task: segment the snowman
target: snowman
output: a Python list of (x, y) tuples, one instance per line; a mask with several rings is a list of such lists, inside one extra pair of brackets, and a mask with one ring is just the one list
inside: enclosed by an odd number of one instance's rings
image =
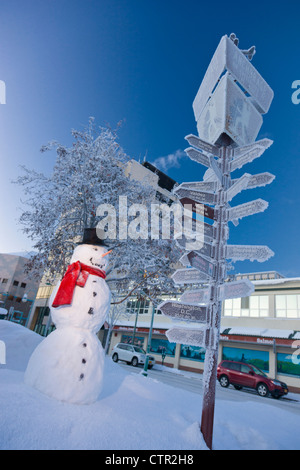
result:
[(110, 306), (111, 294), (105, 279), (105, 273), (108, 262), (108, 248), (101, 239), (97, 238), (96, 229), (85, 229), (83, 240), (74, 250), (68, 269), (61, 282), (57, 284), (50, 298), (50, 307), (52, 320), (56, 326), (56, 330), (44, 339), (34, 351), (29, 361), (24, 378), (26, 384), (31, 386), (51, 397), (66, 402), (80, 404), (89, 404), (96, 401), (102, 389), (104, 361), (104, 352), (101, 344), (96, 334), (104, 323)]

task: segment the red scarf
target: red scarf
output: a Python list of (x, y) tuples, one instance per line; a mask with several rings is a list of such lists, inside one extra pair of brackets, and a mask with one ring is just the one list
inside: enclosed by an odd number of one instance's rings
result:
[(73, 297), (75, 286), (84, 287), (88, 277), (90, 273), (91, 274), (105, 279), (106, 275), (105, 271), (95, 268), (89, 266), (84, 264), (79, 261), (76, 261), (69, 266), (61, 282), (58, 290), (54, 300), (51, 307), (58, 307), (64, 305), (71, 305)]

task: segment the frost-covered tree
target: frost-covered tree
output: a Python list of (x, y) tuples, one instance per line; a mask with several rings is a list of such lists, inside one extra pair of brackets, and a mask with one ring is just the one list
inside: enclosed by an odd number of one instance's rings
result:
[[(108, 204), (117, 208), (120, 196), (126, 196), (128, 206), (138, 203), (148, 208), (150, 215), (150, 205), (156, 201), (156, 191), (146, 180), (137, 181), (126, 174), (129, 159), (118, 143), (116, 131), (103, 127), (97, 128), (92, 117), (84, 131), (72, 130), (73, 144), (69, 147), (54, 141), (41, 148), (42, 153), (56, 149), (56, 160), (52, 174), (48, 176), (23, 167), (23, 173), (15, 182), (23, 187), (26, 198), (20, 220), (24, 232), (33, 242), (33, 247), (36, 253), (28, 262), (28, 270), (36, 275), (44, 271), (44, 278), (51, 282), (62, 275), (65, 271), (76, 243), (82, 239), (84, 228), (95, 227), (101, 218), (97, 213), (97, 209), (100, 204)], [(169, 283), (170, 267), (179, 257), (179, 252), (173, 240), (151, 239), (151, 229), (149, 224), (147, 237), (133, 239), (129, 237), (121, 240), (117, 239), (111, 257), (111, 272), (107, 279), (118, 281), (125, 278), (137, 284), (151, 276), (157, 276), (159, 283), (167, 289)]]

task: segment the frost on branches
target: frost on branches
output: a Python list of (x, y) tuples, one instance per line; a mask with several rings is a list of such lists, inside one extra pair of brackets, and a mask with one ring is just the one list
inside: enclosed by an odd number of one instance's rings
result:
[[(125, 171), (130, 160), (118, 143), (116, 131), (103, 127), (98, 128), (94, 123), (94, 119), (90, 118), (87, 128), (82, 131), (72, 130), (73, 144), (69, 147), (54, 141), (41, 148), (42, 153), (56, 149), (56, 160), (52, 174), (48, 176), (23, 167), (23, 174), (15, 182), (23, 187), (26, 198), (20, 220), (24, 232), (34, 243), (34, 249), (37, 253), (30, 260), (27, 266), (29, 272), (37, 276), (44, 271), (44, 280), (52, 282), (64, 274), (77, 241), (82, 239), (84, 227), (94, 227), (98, 224), (97, 207), (101, 204), (108, 204), (118, 207), (119, 196), (126, 196), (128, 205), (139, 203), (148, 207), (155, 202), (156, 190), (146, 181), (137, 181), (127, 176)], [(173, 240), (151, 240), (150, 227), (148, 239), (136, 239), (114, 240), (115, 247), (111, 255), (111, 271), (107, 273), (108, 279), (117, 282), (122, 279), (138, 283), (149, 275), (156, 276), (158, 287), (169, 282), (170, 264), (178, 258), (178, 249)]]

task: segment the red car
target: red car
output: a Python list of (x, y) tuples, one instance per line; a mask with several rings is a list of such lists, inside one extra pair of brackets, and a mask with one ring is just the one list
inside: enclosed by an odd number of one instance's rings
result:
[(222, 360), (217, 369), (217, 378), (222, 387), (228, 387), (231, 383), (237, 390), (241, 390), (243, 387), (255, 389), (260, 396), (265, 397), (270, 394), (275, 398), (279, 398), (288, 393), (288, 388), (286, 384), (277, 380), (268, 378), (267, 375), (255, 366), (251, 364), (226, 360)]

